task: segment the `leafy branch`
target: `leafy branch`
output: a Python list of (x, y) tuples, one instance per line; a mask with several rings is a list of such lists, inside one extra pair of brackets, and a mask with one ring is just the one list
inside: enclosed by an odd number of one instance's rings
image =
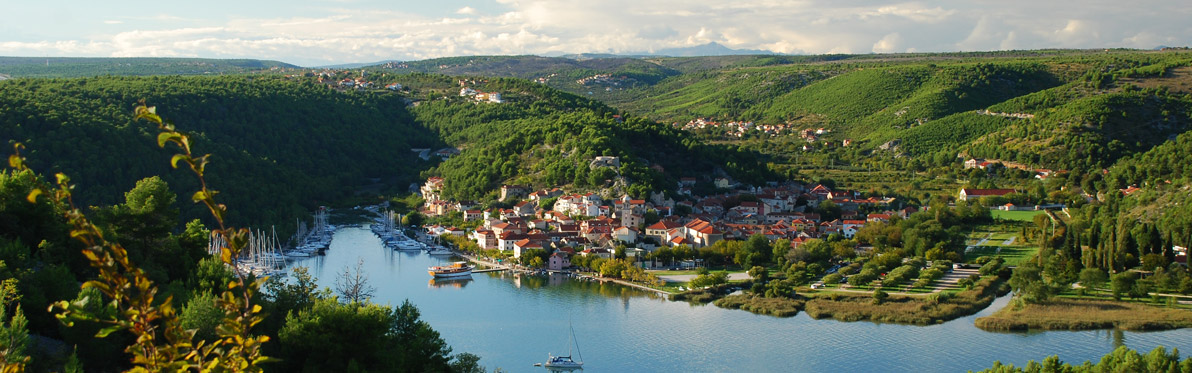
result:
[[(236, 279), (228, 284), (215, 304), (225, 312), (222, 323), (216, 330), (218, 338), (215, 342), (194, 341), (195, 330), (182, 329), (172, 297), (159, 300), (157, 287), (141, 268), (130, 262), (127, 250), (121, 244), (106, 240), (103, 231), (89, 220), (75, 204), (72, 197), (74, 186), (65, 174), (57, 173), (54, 186), (44, 185), (31, 191), (26, 198), (32, 203), (44, 195), (63, 205), (71, 236), (84, 244), (83, 252), (92, 267), (100, 271), (97, 279), (85, 282), (83, 288), (95, 288), (111, 300), (100, 313), (86, 311), (87, 298), (75, 302), (61, 301), (50, 306), (51, 312), (58, 311), (56, 317), (69, 327), (80, 320), (106, 325), (95, 336), (101, 338), (121, 329), (136, 336), (135, 342), (126, 348), (137, 371), (187, 370), (210, 371), (261, 371), (260, 364), (271, 361), (260, 352), (261, 345), (269, 340), (269, 336), (254, 336), (250, 334), (252, 328), (263, 320), (266, 315), (251, 301), (266, 279), (250, 279), (238, 269)], [(190, 137), (156, 114), (155, 109), (140, 102), (136, 108), (136, 119), (143, 119), (156, 124), (160, 132), (157, 139), (160, 148), (172, 143), (182, 150), (170, 159), (171, 166), (178, 168), (179, 162), (185, 163), (197, 177), (202, 187), (191, 196), (194, 203), (203, 202), (208, 208), (220, 227), (212, 233), (224, 236), (224, 246), (220, 248), (220, 261), (236, 269), (235, 260), (247, 245), (249, 230), (242, 228), (232, 228), (225, 225), (226, 206), (215, 201), (217, 191), (210, 189), (204, 177), (210, 155), (195, 156), (191, 148)], [(18, 143), (9, 159), (9, 166), (18, 170), (30, 170), (20, 151), (25, 147)]]

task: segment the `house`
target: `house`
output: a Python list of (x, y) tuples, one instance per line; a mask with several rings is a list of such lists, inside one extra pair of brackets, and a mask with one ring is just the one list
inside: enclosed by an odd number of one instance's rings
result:
[(723, 189), (727, 189), (732, 188), (733, 184), (731, 180), (725, 177), (719, 177), (714, 180), (714, 184), (716, 188)]
[(637, 227), (643, 224), (645, 220), (643, 215), (638, 214), (634, 213), (621, 214), (621, 225), (628, 227)]
[(528, 197), (531, 201), (538, 201), (551, 198), (557, 197), (563, 194), (562, 190), (558, 188), (553, 188), (549, 190), (544, 189), (530, 194)]
[(550, 270), (558, 271), (562, 270), (571, 266), (570, 259), (569, 261), (568, 255), (560, 251), (555, 251), (557, 252), (552, 253), (548, 259), (547, 268)]
[(1124, 195), (1130, 195), (1142, 189), (1134, 185), (1132, 185), (1124, 189), (1120, 189), (1119, 191)]
[(897, 214), (900, 218), (904, 219), (908, 218), (911, 214), (918, 212), (917, 208), (911, 207), (908, 207), (898, 210)]
[(590, 168), (609, 167), (615, 168), (619, 168), (620, 164), (619, 157), (611, 156), (598, 156), (589, 164)]
[(619, 241), (629, 243), (633, 243), (637, 241), (638, 232), (637, 228), (630, 227), (626, 226), (622, 226), (613, 230), (613, 238)]
[(890, 214), (882, 213), (872, 213), (867, 215), (866, 221), (871, 222), (888, 222), (892, 218)]
[(404, 87), (401, 84), (397, 83), (392, 83), (385, 86), (386, 89), (396, 91), (400, 90)]
[(659, 242), (667, 242), (667, 232), (677, 228), (682, 227), (682, 224), (668, 220), (662, 220), (645, 228), (645, 232), (646, 236), (655, 238)]
[(512, 251), (516, 243), (524, 239), (526, 239), (526, 235), (510, 232), (506, 232), (497, 235), (497, 249), (504, 251)]
[(459, 149), (453, 148), (444, 148), (436, 151), (432, 153), (432, 154), (441, 158), (445, 160), (453, 156), (461, 154)]
[(813, 188), (809, 192), (809, 194), (813, 195), (819, 200), (829, 199), (829, 196), (833, 191), (820, 183)]
[(709, 246), (719, 241), (724, 239), (724, 234), (719, 230), (715, 228), (711, 222), (697, 218), (686, 224), (682, 228), (684, 231), (684, 236), (692, 242), (692, 246), (697, 247)]
[(480, 210), (465, 210), (463, 215), (464, 221), (468, 221), (479, 220), (483, 219), (483, 212)]
[(611, 259), (613, 256), (613, 251), (603, 248), (590, 248), (582, 251), (582, 255), (586, 257), (589, 256), (595, 256), (607, 259)]
[(481, 249), (488, 250), (497, 248), (497, 237), (491, 230), (480, 228), (472, 232), (472, 239), (477, 242), (477, 244)]
[(844, 220), (840, 226), (840, 233), (847, 238), (852, 238), (858, 230), (866, 224), (866, 220)]
[(440, 177), (429, 177), (420, 190), (421, 196), (428, 202), (433, 202), (439, 200), (441, 196), (441, 192), (444, 184), (444, 179)]
[(520, 216), (531, 216), (535, 215), (537, 205), (530, 201), (523, 201), (516, 204), (513, 209), (515, 213)]
[(532, 240), (528, 238), (525, 238), (518, 241), (513, 244), (513, 257), (518, 258), (524, 253), (530, 250), (538, 249), (539, 250), (543, 250), (544, 248), (541, 241), (536, 240)]
[(958, 200), (963, 201), (967, 201), (971, 198), (978, 199), (982, 197), (997, 196), (1004, 196), (1015, 192), (1015, 189), (977, 189), (961, 188), (959, 195)]
[(524, 186), (516, 185), (502, 185), (500, 189), (500, 200), (504, 201), (506, 200), (524, 197), (528, 192), (528, 188)]

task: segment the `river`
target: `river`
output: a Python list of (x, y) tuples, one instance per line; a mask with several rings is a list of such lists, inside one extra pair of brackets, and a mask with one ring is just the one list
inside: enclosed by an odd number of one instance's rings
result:
[(995, 360), (1020, 365), (1057, 353), (1063, 361), (1076, 363), (1098, 358), (1122, 344), (1144, 353), (1160, 345), (1192, 352), (1192, 330), (1153, 332), (1083, 331), (1079, 332), (989, 333), (973, 327), (974, 318), (996, 311), (1010, 300), (1005, 296), (979, 314), (932, 326), (916, 326), (812, 319), (803, 313), (791, 318), (777, 318), (711, 306), (667, 301), (656, 295), (617, 285), (573, 280), (564, 276), (535, 276), (498, 273), (473, 274), (471, 280), (432, 283), (426, 267), (447, 262), (420, 252), (397, 252), (384, 248), (379, 239), (364, 227), (343, 227), (336, 233), (327, 256), (308, 259), (294, 264), (309, 267), (322, 286), (334, 288), (335, 275), (362, 258), (370, 283), (377, 288), (374, 303), (397, 305), (407, 298), (421, 310), (422, 317), (457, 351), (480, 355), (482, 366), (513, 372), (546, 371), (531, 364), (545, 361), (548, 353), (567, 353), (569, 319), (573, 325), (587, 372), (654, 372), (658, 371), (701, 372), (799, 372), (803, 371), (886, 372), (951, 372), (989, 368)]

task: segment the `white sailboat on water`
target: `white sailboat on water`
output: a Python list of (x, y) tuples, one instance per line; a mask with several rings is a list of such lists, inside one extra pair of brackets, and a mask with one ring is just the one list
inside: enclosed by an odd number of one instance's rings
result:
[[(567, 371), (581, 369), (583, 368), (582, 353), (579, 352), (578, 342), (575, 338), (574, 329), (569, 320), (569, 327), (570, 331), (568, 343), (568, 347), (569, 351), (567, 355), (563, 356), (555, 356), (552, 354), (548, 354), (548, 360), (542, 365), (550, 370), (561, 371)], [(573, 352), (572, 347), (574, 347), (574, 353), (579, 356), (579, 361), (573, 359)]]

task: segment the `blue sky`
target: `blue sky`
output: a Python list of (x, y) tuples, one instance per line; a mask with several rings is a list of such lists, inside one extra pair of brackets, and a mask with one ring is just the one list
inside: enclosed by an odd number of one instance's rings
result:
[(306, 66), (387, 60), (410, 60), (462, 55), (639, 52), (717, 42), (736, 49), (762, 49), (792, 54), (966, 51), (1014, 49), (1185, 46), (1192, 44), (1192, 1), (1137, 1), (965, 0), (941, 1), (807, 0), (565, 0), (543, 1), (501, 0), (479, 1), (442, 0), (422, 1), (334, 0), (291, 2), (270, 0), (161, 2), (120, 1), (0, 0), (0, 56), (140, 56), (273, 59)]

